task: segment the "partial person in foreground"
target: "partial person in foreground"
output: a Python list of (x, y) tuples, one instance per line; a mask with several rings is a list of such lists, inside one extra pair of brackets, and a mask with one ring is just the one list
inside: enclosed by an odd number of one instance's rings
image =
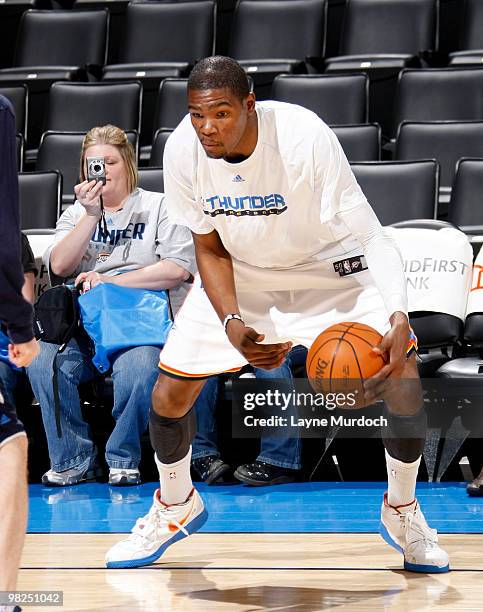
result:
[[(15, 119), (11, 105), (4, 97), (0, 96), (0, 286), (0, 322), (5, 325), (11, 342), (9, 346), (9, 359), (17, 368), (28, 366), (40, 351), (33, 335), (32, 324), (32, 308), (22, 295), (24, 280), (20, 254), (21, 250), (15, 136)], [(28, 506), (27, 475), (27, 439), (23, 425), (17, 418), (14, 406), (5, 401), (0, 382), (0, 500), (0, 591), (12, 591), (16, 589), (19, 564), (25, 536)], [(2, 612), (20, 609), (13, 606), (0, 606)]]
[[(31, 402), (32, 396), (29, 382), (25, 369), (12, 368), (8, 359), (0, 358), (0, 386), (5, 402), (18, 407), (18, 402)], [(22, 231), (20, 235), (21, 247), (21, 259), (23, 271), (24, 283), (22, 289), (22, 294), (25, 300), (31, 304), (34, 304), (35, 294), (35, 278), (37, 274), (37, 269), (34, 256), (27, 237)], [(2, 326), (1, 331), (6, 332), (5, 326)]]
[[(135, 567), (153, 562), (173, 543), (199, 529), (207, 518), (204, 504), (190, 479), (191, 444), (195, 431), (192, 406), (207, 376), (240, 368), (248, 362), (257, 368), (272, 369), (281, 365), (294, 343), (309, 347), (320, 331), (338, 322), (353, 321), (368, 324), (383, 334), (383, 341), (374, 350), (385, 355), (388, 364), (366, 384), (366, 401), (374, 401), (379, 386), (387, 380), (410, 381), (418, 392), (389, 398), (389, 427), (384, 431), (388, 484), (381, 511), (381, 535), (403, 555), (405, 569), (420, 572), (448, 572), (448, 554), (438, 546), (436, 531), (429, 528), (414, 494), (424, 441), (425, 421), (412, 334), (408, 321), (406, 283), (400, 253), (381, 225), (357, 183), (335, 134), (313, 113), (296, 105), (267, 101), (256, 104), (243, 69), (231, 58), (211, 57), (198, 62), (188, 80), (189, 114), (174, 131), (166, 145), (164, 165), (165, 187), (171, 221), (188, 226), (193, 233), (199, 274), (160, 356), (160, 374), (154, 390), (149, 432), (161, 481), (148, 515), (138, 520), (131, 535), (107, 551), (107, 567)], [(342, 276), (336, 271), (350, 258), (359, 265)]]

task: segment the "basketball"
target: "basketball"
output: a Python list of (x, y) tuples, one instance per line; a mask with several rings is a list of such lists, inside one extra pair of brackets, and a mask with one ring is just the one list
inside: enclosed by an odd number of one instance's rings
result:
[(381, 334), (371, 327), (365, 324), (350, 322), (343, 322), (332, 326), (323, 331), (315, 340), (308, 352), (306, 364), (307, 374), (311, 385), (316, 392), (339, 392), (347, 391), (350, 387), (362, 393), (362, 381), (376, 374), (385, 364), (383, 357), (372, 351), (373, 347), (379, 345), (382, 339)]

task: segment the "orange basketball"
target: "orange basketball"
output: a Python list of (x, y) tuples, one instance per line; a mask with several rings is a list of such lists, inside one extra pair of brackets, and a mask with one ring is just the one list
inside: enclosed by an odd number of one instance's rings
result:
[(308, 352), (306, 365), (309, 381), (316, 392), (335, 392), (347, 390), (350, 388), (357, 389), (362, 393), (362, 381), (376, 374), (385, 364), (385, 360), (371, 349), (382, 341), (382, 335), (371, 327), (365, 324), (350, 322), (344, 322), (329, 327), (316, 338)]

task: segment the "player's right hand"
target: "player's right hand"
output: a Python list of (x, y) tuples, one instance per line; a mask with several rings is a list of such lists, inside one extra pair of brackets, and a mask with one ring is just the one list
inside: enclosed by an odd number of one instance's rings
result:
[(227, 327), (227, 336), (232, 344), (245, 358), (252, 366), (268, 370), (277, 368), (281, 366), (292, 347), (292, 343), (290, 342), (271, 344), (261, 344), (265, 337), (252, 328), (246, 326), (240, 321), (232, 320)]
[(29, 366), (31, 363), (40, 352), (40, 348), (37, 340), (34, 338), (28, 342), (17, 344), (9, 344), (8, 349), (8, 355), (10, 362), (19, 368)]
[(102, 192), (103, 185), (102, 181), (93, 180), (89, 182), (86, 180), (74, 187), (76, 198), (85, 209), (88, 216), (101, 217), (101, 205), (100, 196)]

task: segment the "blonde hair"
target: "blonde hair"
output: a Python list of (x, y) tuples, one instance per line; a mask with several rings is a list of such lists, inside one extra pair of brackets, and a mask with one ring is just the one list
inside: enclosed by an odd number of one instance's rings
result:
[(84, 166), (85, 153), (88, 148), (94, 145), (103, 144), (116, 146), (125, 164), (127, 175), (127, 188), (129, 193), (132, 193), (136, 188), (138, 184), (138, 174), (134, 149), (128, 139), (126, 133), (120, 128), (109, 124), (104, 126), (92, 128), (85, 136), (83, 140), (80, 159), (80, 175), (81, 181), (86, 180), (85, 165)]

